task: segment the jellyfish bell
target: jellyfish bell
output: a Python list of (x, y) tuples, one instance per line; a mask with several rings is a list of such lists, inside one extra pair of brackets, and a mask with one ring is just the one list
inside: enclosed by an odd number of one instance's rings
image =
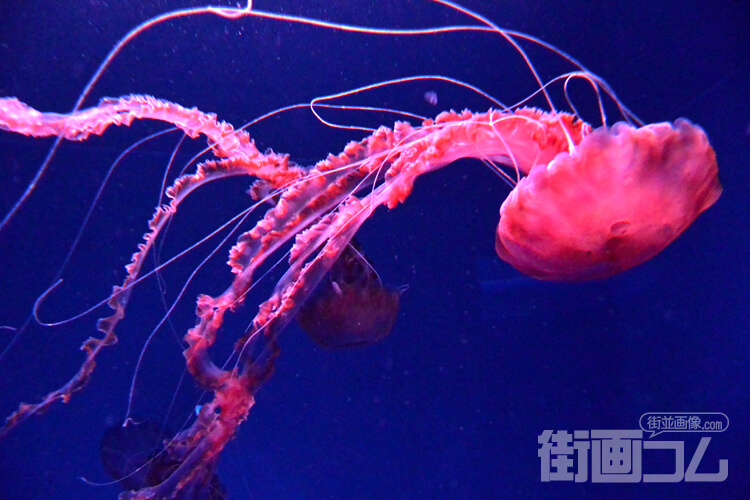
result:
[(502, 205), (496, 235), (496, 251), (501, 258), (522, 272), (539, 279), (569, 281), (604, 278), (633, 267), (655, 256), (685, 230), (699, 215), (716, 201), (722, 192), (715, 155), (703, 130), (683, 118), (673, 123), (660, 123), (637, 128), (624, 123), (599, 128), (582, 138), (573, 151), (559, 153), (549, 164), (536, 164), (517, 185)]
[(297, 314), (297, 320), (302, 329), (319, 345), (326, 348), (339, 348), (370, 344), (384, 339), (391, 331), (397, 316), (401, 292), (397, 289), (384, 286), (380, 278), (360, 249), (356, 241), (352, 241), (344, 250), (327, 275)]

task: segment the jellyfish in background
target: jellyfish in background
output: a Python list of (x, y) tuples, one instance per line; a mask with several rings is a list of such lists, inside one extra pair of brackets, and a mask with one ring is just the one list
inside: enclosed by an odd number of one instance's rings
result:
[[(445, 112), (415, 125), (402, 121), (381, 128), (307, 169), (292, 162), (286, 154), (259, 151), (248, 133), (199, 110), (150, 96), (138, 95), (102, 99), (96, 106), (83, 109), (81, 105), (112, 57), (133, 37), (154, 24), (187, 14), (209, 13), (231, 18), (253, 16), (322, 25), (326, 23), (252, 10), (250, 5), (243, 9), (204, 8), (164, 15), (135, 29), (115, 49), (80, 98), (74, 110), (66, 114), (42, 112), (12, 97), (0, 98), (0, 129), (33, 137), (80, 141), (102, 134), (111, 126), (129, 126), (134, 120), (155, 120), (173, 125), (192, 138), (207, 137), (213, 157), (176, 180), (166, 191), (170, 203), (157, 207), (142, 242), (127, 268), (127, 277), (108, 299), (113, 314), (97, 322), (102, 336), (85, 341), (86, 360), (69, 382), (37, 403), (23, 404), (8, 418), (0, 436), (59, 400), (67, 401), (90, 380), (98, 352), (116, 341), (115, 331), (142, 276), (143, 263), (186, 197), (212, 181), (232, 177), (253, 178), (255, 202), (248, 215), (271, 199), (278, 199), (250, 230), (241, 235), (230, 252), (229, 264), (234, 278), (223, 294), (198, 296), (195, 326), (184, 335), (187, 369), (197, 384), (212, 394), (212, 400), (202, 405), (192, 425), (164, 444), (173, 471), (160, 482), (137, 483), (138, 491), (124, 494), (124, 498), (165, 498), (210, 491), (215, 479), (214, 469), (220, 454), (254, 405), (254, 393), (271, 375), (279, 352), (278, 337), (295, 316), (317, 342), (331, 347), (376, 341), (389, 332), (398, 307), (398, 291), (385, 289), (350, 243), (358, 230), (381, 204), (392, 209), (407, 200), (418, 177), (464, 158), (475, 158), (504, 170), (515, 186), (502, 204), (495, 237), (498, 256), (519, 270), (538, 279), (571, 281), (605, 278), (651, 259), (677, 237), (722, 193), (714, 154), (702, 129), (686, 120), (641, 126), (603, 81), (580, 66), (561, 78), (543, 84), (528, 63), (550, 107), (547, 111), (520, 105), (479, 112)], [(286, 269), (268, 300), (260, 304), (249, 331), (236, 342), (232, 364), (214, 364), (209, 351), (219, 335), (225, 315), (239, 309), (256, 280), (258, 268), (290, 242)], [(546, 91), (549, 84), (581, 77), (618, 104), (625, 122), (594, 127), (573, 114), (556, 109)], [(550, 47), (531, 37), (502, 30), (479, 15), (442, 1), (479, 23), (470, 29), (497, 33), (525, 55), (517, 44), (521, 40)], [(344, 307), (367, 311), (354, 316), (362, 331), (351, 325), (336, 327), (332, 316)], [(335, 29), (393, 35), (409, 33), (338, 25)], [(5, 219), (20, 210), (33, 185)]]
[(382, 340), (390, 333), (397, 316), (401, 292), (397, 289), (384, 286), (379, 276), (362, 252), (356, 240), (352, 240), (310, 297), (304, 303), (297, 314), (297, 319), (300, 325), (314, 341), (323, 347), (334, 348), (364, 345)]

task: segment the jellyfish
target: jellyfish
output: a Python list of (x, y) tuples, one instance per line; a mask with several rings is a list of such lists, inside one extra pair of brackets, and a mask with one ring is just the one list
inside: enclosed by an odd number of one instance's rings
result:
[[(398, 307), (398, 291), (384, 287), (351, 242), (360, 228), (381, 205), (393, 209), (408, 199), (418, 178), (465, 158), (474, 158), (503, 173), (514, 187), (500, 207), (500, 217), (494, 237), (497, 254), (516, 269), (538, 279), (569, 281), (600, 279), (636, 266), (658, 254), (719, 198), (721, 191), (715, 155), (702, 128), (683, 119), (673, 123), (643, 124), (621, 105), (606, 83), (558, 51), (577, 70), (551, 82), (543, 82), (515, 40), (523, 39), (554, 50), (534, 38), (503, 30), (470, 11), (442, 1), (483, 24), (473, 27), (452, 27), (453, 31), (471, 29), (499, 34), (523, 55), (548, 109), (498, 103), (485, 111), (447, 111), (416, 122), (399, 121), (380, 127), (307, 168), (272, 150), (260, 151), (247, 131), (220, 120), (217, 115), (144, 94), (102, 99), (87, 109), (83, 104), (107, 64), (127, 42), (152, 25), (178, 16), (206, 13), (232, 18), (250, 15), (332, 27), (323, 22), (241, 8), (197, 8), (165, 15), (137, 27), (117, 45), (69, 113), (45, 112), (12, 97), (0, 98), (0, 130), (29, 136), (57, 138), (48, 160), (62, 140), (81, 141), (103, 134), (111, 126), (130, 126), (134, 121), (155, 120), (176, 127), (192, 138), (205, 137), (212, 156), (166, 188), (167, 203), (157, 206), (142, 240), (126, 268), (127, 275), (107, 299), (112, 313), (96, 322), (100, 335), (84, 342), (85, 361), (68, 382), (36, 403), (22, 404), (0, 431), (0, 438), (29, 417), (49, 409), (56, 401), (67, 401), (87, 384), (99, 353), (118, 339), (114, 331), (125, 316), (131, 296), (144, 278), (143, 264), (185, 199), (211, 182), (232, 177), (252, 178), (254, 202), (245, 215), (256, 215), (270, 199), (278, 200), (232, 246), (228, 263), (233, 276), (223, 293), (198, 295), (195, 308), (196, 322), (183, 336), (186, 367), (196, 384), (210, 395), (188, 427), (163, 446), (171, 469), (169, 478), (132, 484), (140, 490), (125, 494), (123, 498), (179, 497), (193, 491), (208, 491), (221, 453), (250, 413), (259, 387), (272, 375), (280, 352), (278, 337), (295, 318), (322, 345), (337, 347), (380, 340), (390, 332)], [(240, 309), (258, 278), (259, 270), (270, 258), (286, 249), (283, 274), (266, 300), (259, 304), (250, 326), (235, 344), (231, 362), (215, 363), (210, 355), (226, 316)], [(602, 113), (601, 125), (590, 125), (574, 112), (559, 110), (547, 92), (549, 84), (583, 77), (600, 94), (610, 97), (621, 111), (622, 121), (610, 126)], [(406, 33), (338, 25), (337, 29), (387, 35)], [(12, 217), (33, 189), (35, 180), (5, 219)], [(353, 322), (336, 325), (343, 308)]]
[(353, 239), (312, 294), (302, 306), (297, 314), (297, 320), (301, 327), (315, 342), (323, 347), (334, 348), (368, 344), (382, 340), (390, 333), (397, 316), (401, 292), (397, 289), (384, 286), (379, 276), (362, 251), (358, 243)]
[[(382, 127), (361, 141), (348, 144), (338, 156), (331, 155), (309, 170), (289, 163), (287, 155), (258, 151), (247, 134), (200, 111), (143, 95), (103, 100), (97, 107), (65, 115), (41, 113), (12, 98), (0, 99), (0, 129), (37, 136), (56, 136), (79, 141), (112, 125), (126, 125), (135, 119), (163, 120), (184, 130), (189, 136), (207, 135), (218, 159), (205, 161), (194, 174), (182, 175), (167, 192), (171, 204), (157, 208), (143, 243), (127, 268), (128, 276), (110, 297), (113, 314), (98, 321), (103, 338), (86, 341), (87, 360), (69, 383), (36, 405), (23, 404), (5, 425), (10, 428), (83, 386), (90, 375), (95, 355), (115, 338), (114, 328), (123, 317), (133, 284), (137, 281), (144, 258), (178, 206), (189, 193), (215, 179), (235, 175), (255, 176), (263, 189), (280, 193), (278, 201), (232, 248), (229, 264), (235, 277), (230, 287), (217, 296), (200, 295), (196, 310), (197, 324), (185, 334), (187, 367), (197, 384), (214, 393), (214, 400), (202, 406), (197, 419), (184, 438), (189, 444), (176, 459), (180, 464), (201, 464), (191, 472), (191, 485), (209, 485), (213, 475), (195, 470), (212, 471), (218, 456), (254, 403), (253, 393), (271, 374), (279, 349), (276, 338), (309, 299), (316, 286), (333, 268), (338, 289), (348, 307), (357, 307), (349, 287), (369, 278), (359, 270), (346, 275), (353, 256), (345, 252), (356, 232), (378, 206), (395, 207), (407, 199), (417, 178), (466, 156), (501, 163), (526, 173), (501, 207), (496, 237), (498, 255), (521, 271), (542, 279), (577, 280), (607, 277), (656, 256), (721, 194), (715, 157), (702, 129), (685, 121), (635, 127), (625, 123), (594, 129), (571, 115), (524, 108), (473, 113), (445, 112), (416, 126), (398, 121), (393, 128)], [(242, 363), (228, 370), (215, 365), (208, 354), (227, 313), (242, 304), (256, 271), (266, 258), (288, 240), (293, 240), (286, 270), (268, 301), (261, 304), (249, 332), (234, 347)], [(323, 319), (328, 330), (308, 326), (319, 343), (334, 346), (376, 340), (390, 329), (396, 307), (383, 308), (391, 316), (376, 320), (363, 333), (346, 324), (340, 337), (333, 333), (331, 313), (316, 307), (316, 314), (303, 310), (303, 317)], [(163, 494), (176, 483), (172, 480), (140, 490), (139, 495)], [(396, 302), (394, 293), (386, 291), (383, 300)], [(173, 475), (189, 474), (179, 466)]]
[(622, 123), (596, 129), (584, 138), (572, 153), (560, 153), (547, 164), (533, 166), (502, 204), (496, 235), (496, 250), (499, 256), (520, 271), (539, 279), (566, 281), (577, 281), (608, 277), (637, 265), (655, 256), (685, 230), (697, 216), (717, 200), (722, 190), (717, 174), (715, 154), (702, 130), (681, 118), (673, 124), (663, 123), (637, 128)]

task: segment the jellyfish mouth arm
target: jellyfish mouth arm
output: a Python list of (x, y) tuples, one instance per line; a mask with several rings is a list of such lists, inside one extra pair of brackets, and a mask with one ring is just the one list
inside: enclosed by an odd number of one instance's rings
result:
[(473, 158), (484, 160), (496, 161), (517, 169), (519, 173), (528, 174), (534, 167), (547, 164), (558, 154), (575, 147), (592, 130), (589, 125), (566, 113), (546, 113), (533, 108), (522, 108), (514, 111), (490, 110), (486, 113), (456, 112), (452, 111), (442, 113), (434, 120), (425, 120), (420, 127), (415, 128), (406, 123), (397, 123), (394, 128), (396, 142), (399, 146), (399, 153), (393, 158), (385, 175), (386, 180), (394, 181), (387, 205), (390, 209), (404, 201), (411, 192), (414, 180), (422, 174), (439, 169), (461, 158)]
[[(102, 134), (109, 125), (128, 125), (135, 119), (151, 118), (174, 124), (193, 137), (204, 133), (214, 144), (214, 153), (228, 158), (203, 162), (195, 173), (182, 176), (166, 191), (170, 204), (156, 208), (143, 241), (126, 267), (127, 275), (122, 285), (114, 287), (108, 302), (114, 313), (98, 321), (97, 327), (105, 337), (88, 339), (82, 347), (88, 356), (70, 381), (35, 404), (21, 404), (16, 412), (9, 416), (0, 431), (0, 438), (31, 416), (45, 411), (56, 401), (66, 402), (86, 385), (95, 367), (95, 359), (102, 348), (116, 343), (115, 327), (124, 317), (133, 286), (137, 283), (144, 260), (161, 231), (177, 210), (180, 203), (194, 190), (210, 181), (231, 176), (255, 176), (274, 186), (283, 186), (289, 188), (284, 198), (255, 229), (261, 244), (250, 247), (248, 252), (256, 256), (253, 267), (246, 271), (245, 281), (252, 282), (252, 271), (271, 252), (302, 228), (310, 224), (324, 212), (336, 205), (348, 190), (366, 185), (362, 180), (369, 176), (368, 170), (355, 168), (360, 160), (378, 152), (371, 147), (359, 148), (359, 157), (350, 150), (320, 163), (327, 170), (306, 176), (308, 180), (290, 189), (305, 173), (305, 169), (289, 164), (287, 155), (258, 152), (246, 132), (234, 130), (231, 125), (217, 121), (215, 116), (147, 96), (130, 96), (119, 99), (105, 99), (96, 107), (70, 114), (42, 113), (13, 98), (0, 98), (0, 129), (36, 137), (55, 136), (81, 141), (93, 134)], [(204, 373), (213, 373), (203, 381), (206, 386), (216, 385), (207, 380), (220, 377), (207, 368)], [(313, 200), (324, 201), (307, 206)], [(208, 368), (208, 358), (201, 361)], [(242, 297), (238, 296), (233, 299), (238, 303)]]
[[(201, 386), (214, 392), (213, 401), (202, 406), (199, 417), (187, 434), (191, 453), (202, 466), (210, 466), (245, 418), (254, 402), (253, 393), (272, 374), (279, 351), (276, 339), (315, 287), (335, 262), (356, 232), (377, 206), (387, 203), (401, 187), (402, 176), (380, 174), (400, 160), (413, 144), (412, 133), (404, 126), (405, 138), (385, 127), (359, 143), (350, 143), (340, 156), (332, 156), (317, 165), (305, 178), (288, 187), (277, 203), (253, 229), (241, 236), (230, 254), (230, 263), (235, 277), (230, 287), (218, 297), (200, 296), (196, 310), (199, 322), (184, 336), (188, 346), (184, 353), (190, 373)], [(259, 264), (291, 235), (297, 235), (289, 257), (289, 268), (277, 285), (271, 297), (260, 306), (249, 333), (238, 341), (235, 348), (239, 361), (233, 369), (226, 370), (215, 365), (210, 358), (209, 351), (223, 323), (224, 314), (240, 302), (251, 285), (253, 275)], [(361, 201), (351, 193), (372, 186), (372, 191)], [(374, 186), (377, 179), (384, 179), (379, 185)], [(186, 475), (192, 468), (185, 468)]]
[(12, 430), (32, 416), (46, 412), (56, 401), (68, 402), (74, 393), (83, 389), (87, 383), (95, 367), (95, 359), (99, 352), (105, 347), (116, 343), (116, 338), (113, 333), (101, 339), (89, 338), (80, 349), (87, 351), (86, 358), (77, 373), (63, 386), (50, 392), (38, 403), (33, 404), (21, 403), (16, 411), (7, 417), (5, 422), (0, 428), (0, 440), (4, 439)]
[(354, 193), (370, 189), (383, 180), (390, 165), (398, 155), (394, 152), (402, 148), (394, 131), (386, 127), (382, 127), (370, 136), (358, 142), (350, 142), (339, 155), (330, 155), (305, 173), (304, 177), (284, 184), (277, 184), (262, 178), (263, 189), (256, 184), (253, 191), (260, 192), (269, 186), (275, 188), (280, 195), (279, 200), (252, 229), (240, 237), (237, 244), (230, 252), (230, 266), (235, 274), (243, 273), (252, 263), (256, 266), (268, 255), (299, 232), (313, 225)]
[(206, 114), (195, 109), (189, 110), (178, 105), (146, 96), (130, 96), (119, 99), (103, 99), (99, 106), (67, 115), (40, 112), (13, 98), (0, 98), (0, 129), (37, 137), (57, 136), (72, 140), (84, 140), (92, 134), (101, 134), (110, 125), (129, 125), (134, 119), (149, 118), (169, 122), (179, 127), (192, 137), (204, 133), (214, 144), (214, 153), (232, 157), (203, 162), (193, 174), (187, 174), (177, 179), (167, 191), (170, 204), (157, 208), (149, 224), (149, 231), (126, 267), (127, 275), (122, 285), (114, 287), (108, 303), (113, 312), (110, 316), (100, 319), (97, 324), (98, 330), (104, 334), (103, 338), (90, 338), (81, 346), (86, 353), (86, 358), (77, 372), (65, 385), (51, 392), (38, 403), (32, 404), (22, 403), (0, 429), (0, 439), (32, 415), (42, 413), (57, 401), (67, 402), (74, 393), (85, 387), (95, 367), (95, 359), (104, 347), (115, 344), (118, 340), (113, 330), (124, 317), (133, 286), (137, 283), (144, 260), (161, 231), (176, 211), (181, 201), (194, 190), (210, 181), (231, 176), (246, 175), (255, 176), (279, 184), (292, 182), (303, 175), (304, 169), (288, 163), (288, 156), (272, 153), (260, 154), (245, 131), (235, 131), (231, 125), (216, 121), (215, 115)]
[(86, 357), (75, 375), (63, 386), (50, 392), (38, 403), (22, 403), (16, 411), (8, 417), (0, 430), (0, 440), (13, 429), (33, 415), (45, 413), (56, 401), (68, 402), (73, 395), (85, 387), (95, 368), (97, 356), (103, 348), (116, 344), (118, 340), (114, 330), (119, 323), (125, 316), (125, 311), (133, 289), (139, 280), (141, 268), (146, 257), (162, 230), (177, 210), (179, 205), (195, 188), (217, 179), (237, 175), (247, 175), (245, 162), (236, 163), (229, 160), (207, 161), (200, 165), (196, 174), (190, 174), (180, 177), (167, 191), (167, 195), (171, 199), (170, 204), (158, 207), (148, 225), (149, 231), (143, 235), (143, 242), (138, 247), (138, 251), (133, 254), (131, 261), (126, 267), (126, 276), (122, 284), (114, 287), (107, 303), (113, 311), (111, 315), (98, 320), (97, 329), (105, 335), (101, 338), (89, 337), (80, 348), (86, 352)]
[[(255, 271), (283, 243), (295, 235), (295, 243), (290, 252), (289, 268), (276, 287), (270, 299), (260, 305), (258, 314), (254, 320), (252, 331), (237, 343), (237, 352), (243, 352), (245, 344), (260, 331), (267, 340), (271, 331), (280, 332), (338, 257), (375, 206), (384, 203), (387, 198), (383, 194), (389, 187), (388, 182), (378, 186), (365, 200), (376, 199), (373, 203), (361, 202), (350, 193), (369, 185), (377, 174), (371, 174), (368, 167), (360, 164), (357, 168), (338, 168), (336, 176), (323, 176), (319, 170), (311, 174), (313, 185), (301, 181), (287, 190), (276, 205), (268, 211), (253, 229), (241, 236), (230, 252), (229, 265), (236, 276), (229, 288), (218, 297), (200, 296), (196, 310), (200, 322), (184, 337), (189, 347), (184, 353), (191, 373), (199, 384), (208, 390), (219, 390), (227, 374), (211, 361), (207, 351), (214, 343), (226, 311), (239, 305), (252, 284)], [(266, 379), (268, 375), (258, 373), (257, 363), (252, 370), (256, 381)], [(318, 256), (308, 263), (308, 258), (323, 245)], [(333, 168), (337, 161), (329, 158), (327, 165)], [(276, 341), (271, 341), (272, 352)], [(325, 189), (319, 190), (320, 185), (326, 185)]]
[[(291, 266), (280, 281), (270, 299), (261, 305), (253, 323), (252, 331), (238, 342), (235, 349), (239, 357), (238, 365), (228, 370), (221, 369), (211, 362), (208, 351), (223, 321), (223, 315), (251, 283), (252, 265), (236, 276), (232, 286), (218, 297), (201, 296), (197, 310), (199, 322), (185, 337), (188, 347), (185, 352), (188, 368), (194, 379), (214, 392), (213, 400), (203, 406), (193, 426), (179, 435), (173, 450), (182, 464), (165, 483), (134, 493), (131, 498), (148, 498), (152, 494), (160, 492), (178, 492), (196, 482), (195, 475), (212, 468), (226, 444), (233, 438), (238, 426), (245, 421), (254, 403), (254, 392), (272, 374), (279, 351), (276, 338), (294, 316), (299, 307), (338, 258), (358, 229), (371, 213), (368, 205), (351, 195), (334, 210), (297, 236), (290, 258)], [(382, 198), (387, 186), (381, 186), (369, 196)]]
[[(237, 274), (231, 287), (218, 297), (201, 296), (197, 310), (199, 322), (185, 337), (188, 347), (185, 352), (188, 368), (193, 378), (206, 388), (215, 391), (211, 402), (202, 406), (200, 414), (193, 427), (184, 433), (191, 459), (200, 463), (202, 468), (209, 467), (227, 443), (232, 439), (237, 428), (247, 417), (254, 402), (253, 396), (258, 387), (272, 375), (275, 360), (279, 353), (277, 338), (316, 286), (334, 264), (357, 231), (372, 213), (373, 207), (388, 203), (394, 183), (386, 181), (361, 200), (352, 195), (304, 231), (297, 235), (289, 257), (290, 267), (278, 283), (270, 299), (260, 305), (249, 333), (237, 342), (235, 349), (239, 359), (237, 367), (225, 371), (211, 362), (208, 350), (212, 344), (223, 321), (224, 314), (249, 287), (254, 268), (251, 263)], [(170, 478), (171, 483), (185, 484), (194, 467), (181, 467), (174, 475), (186, 474), (182, 477)], [(243, 266), (235, 261), (234, 266)]]
[(206, 136), (216, 156), (220, 158), (232, 158), (235, 163), (241, 162), (253, 166), (254, 170), (246, 173), (277, 183), (289, 182), (301, 176), (303, 169), (288, 163), (288, 156), (269, 152), (261, 155), (245, 130), (235, 130), (233, 126), (225, 122), (218, 122), (215, 114), (202, 112), (196, 108), (189, 109), (171, 102), (146, 95), (129, 95), (119, 98), (103, 98), (97, 106), (67, 114), (43, 113), (14, 98), (0, 98), (0, 129), (34, 137), (61, 137), (68, 140), (83, 141), (91, 135), (102, 135), (109, 126), (129, 126), (135, 119), (150, 119), (169, 123), (184, 131), (190, 138), (196, 138), (200, 135)]

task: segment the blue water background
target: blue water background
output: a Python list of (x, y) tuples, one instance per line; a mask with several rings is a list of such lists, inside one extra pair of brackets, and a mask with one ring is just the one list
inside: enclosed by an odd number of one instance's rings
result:
[[(686, 117), (704, 127), (716, 151), (725, 194), (673, 244), (649, 263), (608, 281), (585, 285), (546, 284), (528, 280), (495, 258), (494, 229), (507, 186), (478, 161), (462, 161), (419, 180), (408, 202), (392, 211), (380, 208), (357, 236), (386, 283), (409, 286), (393, 334), (379, 345), (343, 351), (323, 351), (293, 325), (283, 336), (276, 374), (260, 391), (247, 423), (225, 451), (217, 473), (232, 498), (742, 498), (750, 492), (750, 396), (749, 186), (750, 124), (750, 7), (742, 1), (635, 1), (619, 3), (473, 0), (464, 3), (504, 27), (530, 33), (565, 50), (608, 81), (632, 111), (647, 123)], [(206, 16), (170, 22), (143, 34), (119, 55), (86, 102), (91, 106), (101, 97), (143, 92), (215, 113), (222, 119), (239, 125), (278, 107), (388, 79), (419, 74), (442, 74), (472, 83), (509, 105), (535, 90), (524, 63), (497, 34), (469, 34), (392, 38), (338, 32), (268, 20), (225, 20)], [(0, 498), (114, 498), (119, 487), (86, 485), (109, 481), (98, 460), (99, 441), (105, 430), (124, 416), (137, 354), (165, 311), (154, 279), (137, 289), (126, 320), (116, 329), (121, 343), (103, 353), (89, 386), (69, 402), (25, 423), (0, 445)], [(114, 43), (139, 22), (171, 9), (200, 4), (192, 1), (98, 1), (3, 0), (0, 4), (0, 96), (15, 96), (41, 110), (66, 112)], [(537, 437), (543, 430), (636, 429), (641, 414), (656, 411), (725, 412), (731, 424), (726, 432), (714, 435), (699, 472), (715, 472), (720, 458), (730, 461), (726, 483), (631, 484), (541, 483)], [(132, 142), (164, 127), (140, 123), (79, 144), (63, 144), (40, 187), (1, 239), (2, 324), (19, 326), (53, 278), (110, 163)], [(110, 182), (59, 289), (46, 301), (41, 314), (48, 321), (69, 317), (106, 297), (137, 245), (159, 195), (162, 171), (178, 138), (175, 134), (144, 146), (129, 157)], [(134, 397), (136, 414), (180, 429), (201, 395), (186, 377), (178, 339), (193, 323), (194, 296), (219, 293), (230, 283), (225, 246), (190, 286), (167, 327), (160, 329), (145, 356)], [(32, 325), (0, 363), (0, 414), (9, 414), (20, 401), (35, 401), (67, 380), (82, 357), (77, 347), (94, 332), (95, 314), (55, 330)], [(256, 2), (256, 8), (360, 25), (407, 28), (469, 23), (462, 15), (428, 1), (303, 1)], [(305, 109), (277, 116), (249, 130), (260, 148), (288, 152), (301, 164), (311, 164), (366, 133), (327, 129)], [(162, 260), (194, 242), (249, 204), (246, 179), (210, 185), (186, 204), (167, 237)], [(406, 109), (430, 117), (445, 109), (487, 110), (491, 103), (473, 92), (443, 83), (420, 82), (366, 93), (339, 103)], [(21, 192), (48, 151), (50, 140), (31, 140), (0, 134), (0, 200), (4, 212)], [(274, 283), (267, 280), (227, 324), (214, 358), (222, 360)], [(172, 301), (189, 273), (213, 246), (167, 269), (167, 298)], [(345, 123), (393, 125), (392, 115), (328, 111), (325, 117)], [(545, 79), (570, 69), (534, 47), (528, 51)], [(571, 90), (584, 117), (594, 122), (598, 117), (592, 94), (579, 84)], [(685, 440), (689, 462), (699, 435), (674, 435)], [(662, 456), (649, 466), (668, 473), (669, 460)], [(182, 166), (205, 142), (181, 154)], [(423, 98), (430, 90), (439, 96), (435, 107)]]

